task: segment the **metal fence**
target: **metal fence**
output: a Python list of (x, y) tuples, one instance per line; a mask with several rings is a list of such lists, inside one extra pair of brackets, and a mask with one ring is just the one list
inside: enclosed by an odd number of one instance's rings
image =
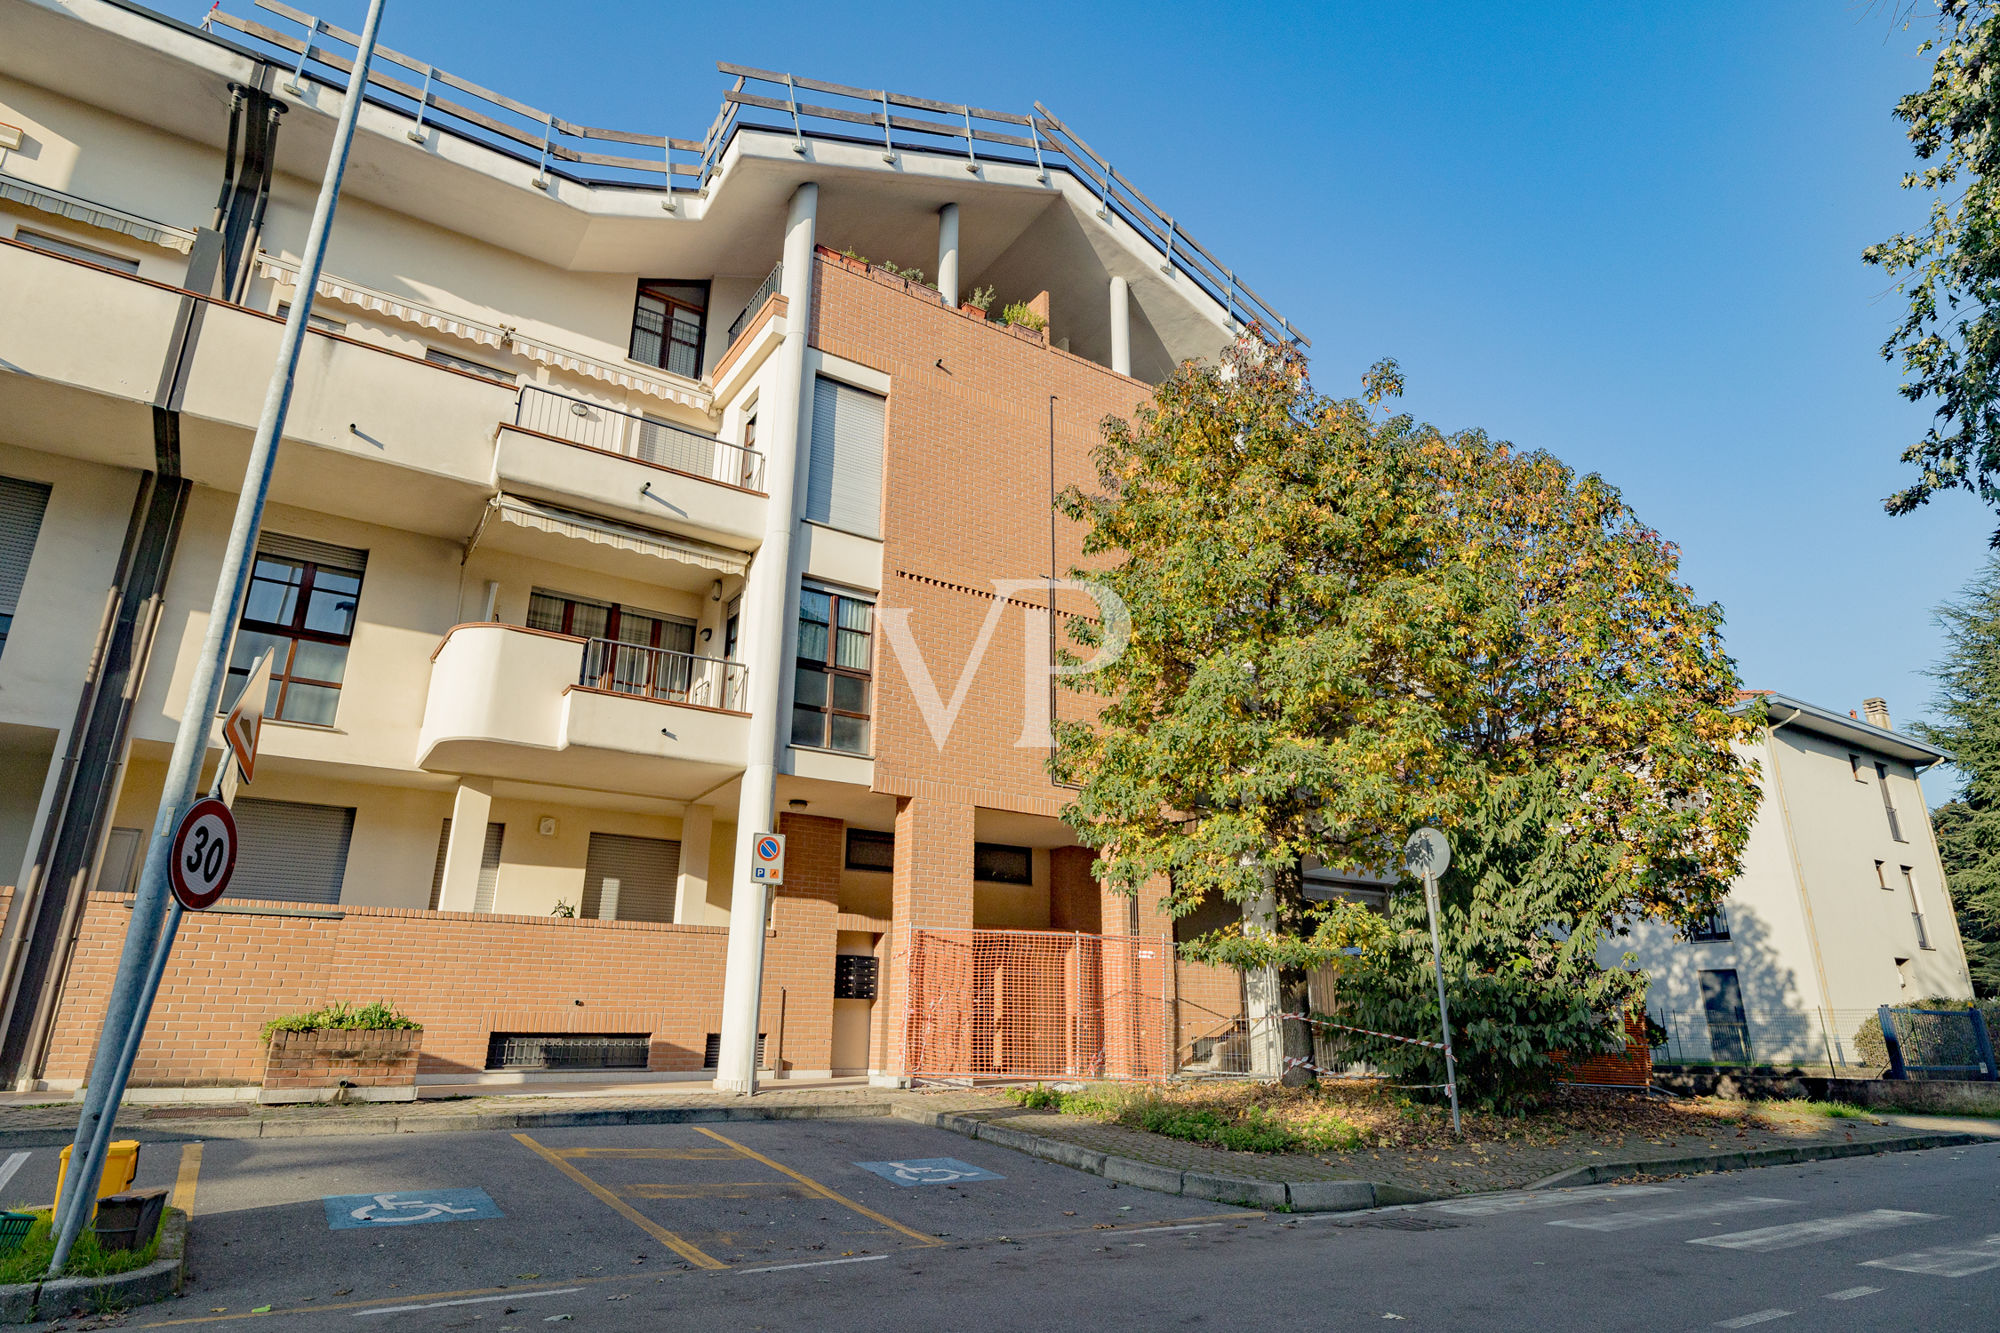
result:
[(774, 266), (744, 307), (731, 323), (727, 331), (727, 346), (733, 347), (750, 318), (759, 311), (771, 295), (779, 290), (782, 278), (782, 262)]
[(1936, 1010), (1894, 1009), (1884, 1005), (1878, 1013), (1892, 1079), (1929, 1078), (1995, 1080), (1997, 1075), (1993, 1045), (1983, 1013), (1977, 1008)]
[(1655, 1063), (1725, 1067), (1806, 1066), (1855, 1071), (1865, 1068), (1878, 1071), (1887, 1065), (1879, 1036), (1868, 1037), (1878, 1030), (1875, 1009), (1809, 1009), (1712, 1012), (1700, 1007), (1649, 1006), (1649, 1017), (1659, 1030), (1653, 1052)]
[(741, 711), (746, 666), (712, 657), (594, 637), (586, 645), (578, 684), (645, 698)]
[(515, 425), (554, 438), (731, 485), (759, 491), (763, 486), (764, 458), (760, 452), (653, 418), (609, 407), (533, 385), (523, 385), (518, 395)]

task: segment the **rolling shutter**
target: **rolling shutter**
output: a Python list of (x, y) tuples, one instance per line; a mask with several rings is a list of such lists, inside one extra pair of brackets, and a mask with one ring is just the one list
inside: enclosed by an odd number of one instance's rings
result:
[(229, 900), (269, 900), (322, 904), (338, 904), (355, 815), (354, 808), (239, 797), (232, 808), (241, 841), (237, 863), (227, 894)]
[(50, 486), (0, 477), (0, 615), (10, 615), (16, 610), (50, 494)]
[(815, 380), (807, 496), (804, 514), (805, 518), (868, 537), (879, 537), (886, 400), (882, 397), (821, 376)]
[[(672, 923), (681, 844), (677, 841), (592, 832), (589, 841), (581, 916), (586, 918)], [(607, 878), (618, 882), (613, 910), (608, 916), (599, 910), (605, 905), (603, 892)]]
[(359, 574), (365, 574), (369, 552), (335, 544), (273, 532), (264, 532), (259, 535), (257, 547), (260, 554), (312, 563), (319, 566)]
[[(478, 912), (493, 911), (505, 825), (501, 822), (490, 822), (487, 826), (482, 852), (473, 911)], [(428, 904), (429, 910), (438, 910), (453, 819), (446, 817), (443, 821)]]

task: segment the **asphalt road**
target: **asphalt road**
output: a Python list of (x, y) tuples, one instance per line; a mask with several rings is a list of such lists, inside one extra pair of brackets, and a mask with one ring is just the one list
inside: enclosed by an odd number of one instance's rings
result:
[[(442, 1329), (546, 1333), (564, 1324), (612, 1331), (700, 1328), (825, 1329), (1361, 1328), (1514, 1329), (2000, 1330), (2000, 1144), (1540, 1194), (1493, 1195), (1365, 1214), (1270, 1216), (1149, 1193), (903, 1121), (855, 1120), (549, 1130), (537, 1132), (208, 1142), (200, 1149), (189, 1292), (178, 1301), (131, 1311), (124, 1326), (216, 1327), (273, 1321), (304, 1330)], [(53, 1186), (55, 1150), (36, 1149), (0, 1190), (0, 1199), (45, 1202)], [(158, 1141), (141, 1152), (141, 1185), (187, 1180), (183, 1143)]]

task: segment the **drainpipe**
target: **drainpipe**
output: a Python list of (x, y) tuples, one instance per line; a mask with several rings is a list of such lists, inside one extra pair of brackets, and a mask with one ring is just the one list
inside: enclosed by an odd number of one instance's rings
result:
[(947, 309), (957, 309), (960, 303), (959, 224), (959, 204), (949, 203), (942, 206), (939, 211), (938, 290)]
[(785, 735), (778, 726), (788, 615), (800, 574), (792, 540), (798, 523), (796, 485), (802, 398), (813, 283), (817, 185), (806, 181), (791, 196), (780, 285), (788, 303), (785, 340), (777, 354), (774, 375), (760, 400), (767, 444), (767, 508), (763, 541), (749, 571), (743, 610), (750, 734), (739, 803), (716, 1089), (750, 1094), (756, 1091), (756, 1053), (770, 889), (750, 879), (755, 835), (775, 831), (775, 779)]
[(1822, 1006), (1822, 1013), (1830, 1016), (1833, 1010), (1820, 943), (1782, 776), (1775, 733), (1801, 716), (1803, 710), (1795, 708), (1790, 717), (1777, 724), (1767, 724), (1766, 749), (1771, 759), (1773, 786), (1778, 796), (1781, 819), (1813, 962), (1816, 983)]

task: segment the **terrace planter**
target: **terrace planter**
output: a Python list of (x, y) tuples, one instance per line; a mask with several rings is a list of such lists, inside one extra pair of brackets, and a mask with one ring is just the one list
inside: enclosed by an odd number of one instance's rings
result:
[(316, 1029), (305, 1031), (274, 1030), (269, 1039), (263, 1082), (258, 1101), (267, 1104), (307, 1102), (415, 1101), (415, 1078), (423, 1035), (422, 1029)]
[(961, 304), (960, 309), (961, 313), (968, 315), (983, 322), (988, 318), (987, 311), (971, 304)]

